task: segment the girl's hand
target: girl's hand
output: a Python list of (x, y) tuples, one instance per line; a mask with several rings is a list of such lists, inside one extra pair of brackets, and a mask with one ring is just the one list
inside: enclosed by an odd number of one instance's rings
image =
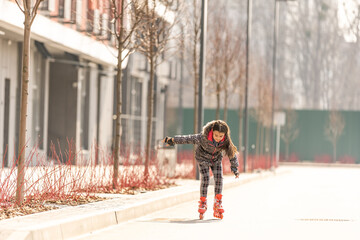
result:
[(170, 137), (165, 137), (163, 141), (165, 143), (170, 146), (174, 146), (175, 144), (174, 139)]
[(231, 167), (231, 170), (234, 174), (236, 179), (237, 178), (238, 178), (240, 173), (239, 172), (237, 168), (235, 167)]

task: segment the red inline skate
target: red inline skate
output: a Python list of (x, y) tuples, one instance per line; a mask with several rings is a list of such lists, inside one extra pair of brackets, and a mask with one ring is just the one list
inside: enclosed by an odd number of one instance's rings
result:
[(204, 213), (206, 212), (207, 208), (207, 201), (206, 197), (200, 197), (199, 206), (199, 207), (198, 211), (200, 215), (199, 216), (199, 217), (201, 221), (204, 217)]
[(224, 210), (222, 206), (222, 196), (221, 194), (217, 194), (215, 197), (214, 202), (214, 206), (213, 208), (214, 212), (213, 216), (216, 218), (223, 219), (223, 216)]

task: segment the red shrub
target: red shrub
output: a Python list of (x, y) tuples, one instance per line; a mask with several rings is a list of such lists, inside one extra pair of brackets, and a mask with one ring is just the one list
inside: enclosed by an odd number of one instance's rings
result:
[[(113, 154), (98, 147), (96, 149), (97, 153), (95, 158), (91, 153), (85, 157), (81, 152), (73, 152), (73, 147), (69, 143), (69, 149), (63, 153), (56, 150), (54, 144), (51, 148), (51, 156), (49, 157), (39, 153), (38, 149), (35, 146), (26, 157), (24, 167), (25, 174), (24, 183), (25, 204), (30, 201), (35, 199), (45, 201), (53, 201), (71, 199), (75, 200), (81, 197), (86, 197), (97, 192), (105, 192), (112, 188), (113, 178)], [(119, 167), (118, 189), (113, 190), (116, 192), (120, 192), (125, 188), (153, 190), (169, 185), (173, 183), (159, 172), (158, 164), (154, 157), (150, 162), (149, 173), (145, 178), (142, 154), (124, 154), (121, 158), (123, 163)], [(17, 187), (16, 183), (17, 169), (16, 163), (10, 168), (0, 168), (0, 208), (13, 205)]]
[(289, 157), (289, 162), (299, 162), (300, 161), (298, 155), (295, 153), (291, 153)]
[(332, 163), (333, 161), (332, 162), (332, 157), (329, 155), (323, 154), (325, 155), (316, 155), (314, 158), (314, 162), (317, 163)]
[(289, 159), (286, 159), (285, 155), (281, 154), (280, 156), (280, 160), (278, 161), (283, 162), (298, 162), (300, 161), (298, 155), (296, 153), (292, 153), (289, 155)]
[(343, 155), (345, 156), (341, 156), (339, 159), (339, 163), (348, 164), (355, 164), (356, 162), (356, 158), (349, 155)]

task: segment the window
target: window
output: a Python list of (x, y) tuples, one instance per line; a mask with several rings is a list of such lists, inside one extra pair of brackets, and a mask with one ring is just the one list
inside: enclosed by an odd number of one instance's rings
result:
[(88, 0), (87, 20), (86, 25), (87, 23), (87, 31), (95, 35), (100, 35), (100, 27), (101, 29), (100, 23), (101, 25), (100, 18), (100, 14), (98, 1)]
[(71, 16), (70, 20), (72, 23), (76, 23), (76, 17), (77, 11), (76, 13), (77, 5), (77, 0), (71, 0)]
[[(131, 100), (131, 113), (133, 117), (133, 144), (135, 148), (139, 148), (141, 145), (141, 126), (142, 98), (142, 83), (139, 78), (135, 77), (131, 77), (132, 81)], [(140, 149), (134, 149), (136, 150), (134, 151), (138, 150)]]
[(65, 8), (64, 10), (65, 6), (65, 0), (58, 0), (58, 15), (60, 18), (64, 18), (64, 12)]
[(141, 116), (142, 102), (142, 82), (140, 82), (140, 79), (136, 77), (130, 77), (132, 78), (131, 101), (131, 114), (135, 116)]
[(9, 133), (9, 123), (10, 107), (9, 109), (10, 103), (10, 79), (6, 78), (5, 81), (5, 86), (4, 111), (4, 115), (3, 141), (2, 152), (0, 157), (3, 159), (4, 159), (3, 166), (8, 166), (8, 157), (6, 157), (10, 155), (8, 153)]
[(43, 11), (45, 11), (54, 12), (55, 10), (55, 0), (43, 0), (43, 1), (40, 5), (39, 9)]

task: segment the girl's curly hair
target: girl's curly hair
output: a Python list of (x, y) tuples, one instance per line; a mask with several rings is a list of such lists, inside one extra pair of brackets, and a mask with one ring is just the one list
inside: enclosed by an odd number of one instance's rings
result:
[(234, 157), (237, 151), (237, 149), (235, 145), (233, 143), (231, 139), (230, 133), (230, 129), (226, 122), (221, 120), (216, 120), (213, 124), (212, 128), (214, 132), (215, 131), (218, 131), (224, 133), (228, 141), (228, 143), (225, 150), (227, 155), (230, 159)]

